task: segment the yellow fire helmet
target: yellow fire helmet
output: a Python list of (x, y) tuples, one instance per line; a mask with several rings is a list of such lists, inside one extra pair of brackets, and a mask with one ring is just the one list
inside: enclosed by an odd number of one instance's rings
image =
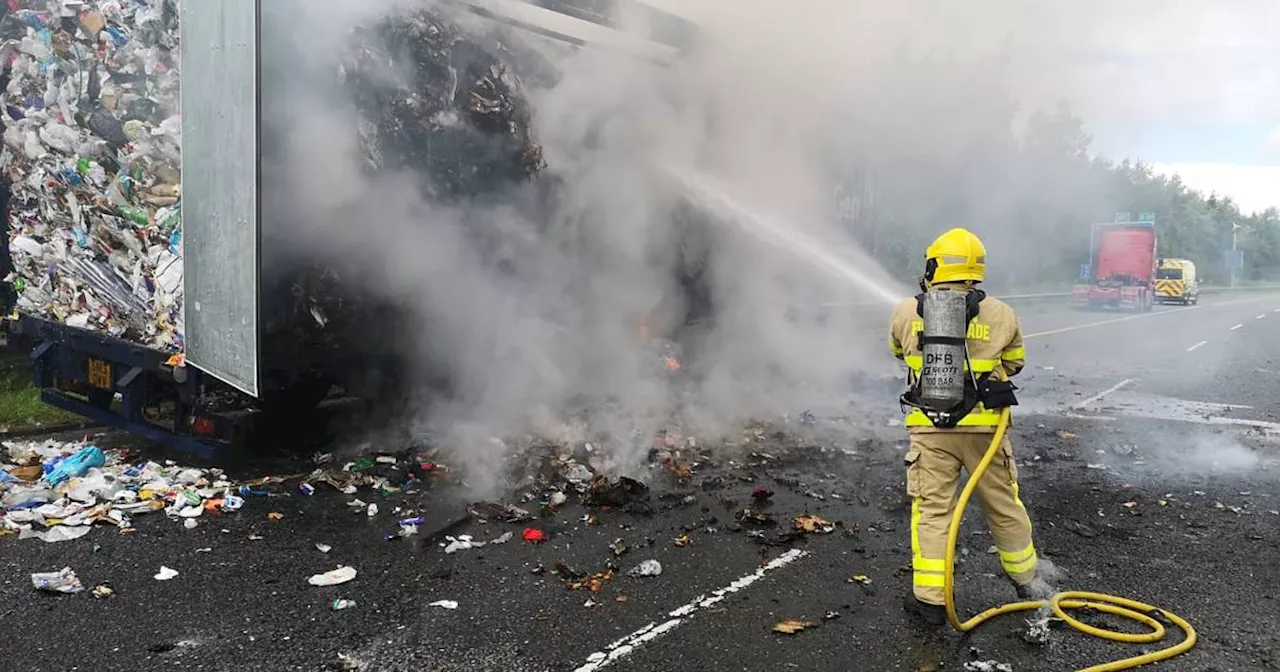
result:
[(930, 285), (938, 283), (965, 281), (981, 282), (984, 278), (986, 249), (981, 240), (972, 232), (963, 228), (954, 228), (937, 237), (927, 248), (925, 254), (925, 282)]

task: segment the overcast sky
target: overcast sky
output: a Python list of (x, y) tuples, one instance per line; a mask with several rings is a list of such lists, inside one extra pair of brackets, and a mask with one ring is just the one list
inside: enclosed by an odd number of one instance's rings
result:
[[(1038, 52), (1023, 93), (1031, 98), (1069, 97), (1095, 139), (1094, 150), (1107, 156), (1141, 158), (1165, 172), (1177, 171), (1189, 186), (1231, 195), (1246, 212), (1280, 205), (1280, 0), (1074, 0), (1068, 3), (1045, 0), (988, 0), (965, 6), (974, 24), (960, 28), (974, 42), (989, 41), (1003, 34)], [(726, 9), (726, 0), (644, 0), (650, 4), (695, 20), (705, 20)], [(728, 8), (747, 12), (752, 4), (771, 0), (729, 0)], [(929, 11), (937, 30), (938, 15), (954, 12), (954, 4), (946, 10)], [(914, 6), (937, 6), (932, 0), (917, 0)], [(806, 8), (826, 0), (805, 0)]]

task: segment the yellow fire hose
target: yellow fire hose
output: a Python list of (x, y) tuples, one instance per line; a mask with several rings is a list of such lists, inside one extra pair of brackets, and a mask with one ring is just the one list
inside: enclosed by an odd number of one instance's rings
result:
[[(1055, 593), (1046, 600), (1015, 602), (991, 608), (963, 622), (957, 616), (954, 597), (954, 565), (956, 545), (965, 508), (979, 480), (998, 451), (1010, 421), (1010, 409), (1006, 407), (1002, 412), (995, 434), (984, 456), (967, 481), (952, 516), (947, 539), (944, 580), (945, 608), (949, 623), (958, 631), (967, 632), (995, 617), (1009, 613), (1038, 610), (1047, 604), (1055, 615), (1076, 629), (1087, 634), (1112, 641), (1131, 643), (1149, 643), (1161, 641), (1167, 635), (1163, 625), (1147, 614), (1158, 613), (1184, 631), (1185, 639), (1175, 645), (1153, 652), (1086, 668), (1079, 672), (1114, 672), (1172, 658), (1191, 649), (1197, 641), (1197, 634), (1189, 623), (1177, 615), (1154, 606), (1121, 597), (1096, 592), (1068, 591)], [(1149, 633), (1133, 634), (1108, 630), (1086, 624), (1069, 615), (1066, 610), (1088, 608), (1137, 621), (1152, 629)]]

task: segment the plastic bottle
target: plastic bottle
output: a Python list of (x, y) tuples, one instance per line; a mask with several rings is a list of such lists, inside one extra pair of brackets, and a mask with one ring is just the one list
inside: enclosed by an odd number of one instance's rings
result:
[(146, 226), (150, 223), (149, 218), (146, 212), (139, 208), (126, 206), (121, 206), (117, 208), (117, 212), (120, 216), (141, 226)]

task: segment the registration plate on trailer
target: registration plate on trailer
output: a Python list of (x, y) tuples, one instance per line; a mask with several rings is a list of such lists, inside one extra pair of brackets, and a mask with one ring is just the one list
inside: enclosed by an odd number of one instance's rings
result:
[(113, 387), (112, 368), (110, 363), (92, 358), (88, 360), (88, 378), (91, 385), (104, 390), (111, 390)]

